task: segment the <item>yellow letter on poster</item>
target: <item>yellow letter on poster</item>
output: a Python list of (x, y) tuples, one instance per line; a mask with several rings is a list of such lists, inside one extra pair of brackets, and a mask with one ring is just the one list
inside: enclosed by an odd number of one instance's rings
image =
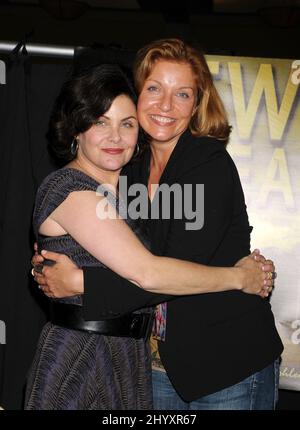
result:
[(263, 205), (267, 204), (268, 195), (272, 192), (278, 192), (282, 193), (285, 201), (286, 206), (289, 208), (294, 208), (294, 202), (288, 170), (285, 152), (283, 148), (277, 148), (274, 152), (271, 162), (266, 173), (266, 177), (264, 182), (262, 185), (259, 196), (259, 203)]
[(290, 78), (288, 80), (282, 100), (280, 108), (278, 108), (277, 98), (271, 64), (261, 64), (250, 96), (248, 106), (246, 106), (244, 92), (241, 69), (240, 63), (228, 63), (230, 77), (237, 124), (240, 137), (244, 139), (249, 139), (255, 120), (262, 96), (265, 95), (266, 106), (269, 128), (270, 138), (274, 140), (281, 140), (285, 128), (294, 102), (297, 91), (297, 86), (293, 85)]

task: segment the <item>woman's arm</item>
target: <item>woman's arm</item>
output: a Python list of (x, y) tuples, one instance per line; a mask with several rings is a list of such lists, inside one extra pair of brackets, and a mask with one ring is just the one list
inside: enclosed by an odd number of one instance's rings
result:
[(238, 267), (232, 268), (214, 268), (166, 257), (157, 257), (151, 254), (142, 244), (122, 219), (118, 219), (115, 212), (115, 219), (99, 219), (96, 214), (96, 207), (100, 200), (94, 192), (85, 191), (71, 193), (68, 197), (51, 215), (51, 219), (57, 223), (90, 253), (101, 262), (123, 277), (150, 291), (176, 295), (223, 291), (231, 289), (242, 289), (247, 292), (259, 294), (263, 284), (264, 274), (261, 270), (262, 264), (249, 260), (247, 266), (242, 269)]
[[(87, 319), (93, 320), (111, 313), (118, 315), (149, 306), (153, 306), (176, 298), (176, 296), (148, 292), (122, 277), (108, 268), (98, 266), (96, 267), (84, 267), (81, 269), (66, 255), (54, 252), (44, 250), (42, 255), (37, 253), (37, 243), (34, 244), (35, 252), (31, 262), (34, 267), (34, 279), (46, 295), (57, 298), (83, 295), (83, 299), (84, 309), (88, 315)], [(54, 265), (43, 267), (44, 258), (55, 261)], [(116, 296), (121, 299), (116, 301)]]
[[(83, 294), (83, 311), (86, 320), (95, 320), (112, 315), (117, 316), (148, 306), (156, 305), (162, 302), (173, 300), (179, 296), (151, 293), (136, 286), (108, 268), (98, 267), (86, 267), (81, 270), (65, 255), (46, 251), (42, 253), (46, 256), (44, 257), (57, 262), (52, 267), (45, 266), (42, 274), (35, 271), (35, 279), (47, 296), (59, 298)], [(264, 263), (264, 271), (274, 271), (273, 265), (268, 263), (263, 256), (254, 251), (251, 255), (237, 263), (242, 267), (247, 263), (247, 259), (254, 258)], [(31, 261), (33, 265), (42, 264), (44, 259), (41, 255), (36, 253)], [(268, 292), (264, 290), (262, 296), (267, 296)], [(270, 286), (272, 281), (266, 281)], [(117, 296), (119, 300), (115, 300)]]

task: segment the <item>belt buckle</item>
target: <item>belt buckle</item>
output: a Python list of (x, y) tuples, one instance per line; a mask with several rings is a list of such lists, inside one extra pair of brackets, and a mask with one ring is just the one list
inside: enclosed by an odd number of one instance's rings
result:
[(155, 315), (154, 311), (148, 313), (148, 318), (147, 323), (145, 329), (145, 337), (144, 335), (145, 340), (148, 340), (150, 337), (152, 332), (154, 319)]
[(130, 328), (130, 332), (131, 336), (137, 339), (143, 338), (146, 340), (150, 337), (152, 330), (153, 321), (154, 317), (154, 313), (146, 312), (148, 313), (138, 313), (134, 314), (134, 316), (132, 320)]

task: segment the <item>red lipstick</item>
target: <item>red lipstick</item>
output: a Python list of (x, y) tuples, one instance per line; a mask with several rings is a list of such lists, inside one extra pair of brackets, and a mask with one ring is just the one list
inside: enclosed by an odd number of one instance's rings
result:
[(125, 149), (117, 148), (103, 148), (102, 150), (107, 153), (112, 155), (116, 155), (121, 154), (124, 150)]

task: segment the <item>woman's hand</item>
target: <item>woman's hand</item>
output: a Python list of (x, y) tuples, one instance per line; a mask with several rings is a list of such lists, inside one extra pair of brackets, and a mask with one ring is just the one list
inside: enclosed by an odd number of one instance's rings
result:
[[(53, 298), (71, 297), (72, 296), (83, 294), (84, 292), (83, 271), (77, 267), (75, 263), (70, 258), (65, 255), (48, 251), (42, 251), (42, 255), (37, 254), (37, 247), (35, 243), (35, 253), (32, 259), (32, 264), (34, 268), (32, 272), (35, 280), (38, 284), (40, 289), (44, 292), (46, 296)], [(45, 258), (56, 262), (51, 266), (42, 265)]]
[(243, 270), (243, 275), (242, 290), (246, 293), (259, 295), (264, 298), (269, 296), (273, 288), (276, 275), (274, 263), (270, 260), (266, 260), (264, 256), (260, 254), (258, 250), (254, 250), (249, 256), (243, 258), (236, 263), (235, 266)]

